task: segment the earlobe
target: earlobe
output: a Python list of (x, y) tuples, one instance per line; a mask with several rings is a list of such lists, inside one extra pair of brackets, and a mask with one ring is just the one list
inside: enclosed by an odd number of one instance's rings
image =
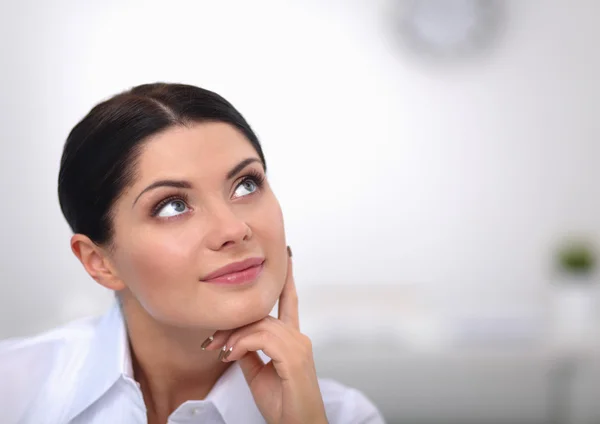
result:
[(97, 282), (110, 290), (119, 291), (125, 288), (125, 286), (114, 270), (109, 259), (103, 251), (101, 247), (97, 245), (86, 236), (81, 234), (74, 234), (71, 239), (71, 248), (73, 252), (82, 264), (89, 275)]

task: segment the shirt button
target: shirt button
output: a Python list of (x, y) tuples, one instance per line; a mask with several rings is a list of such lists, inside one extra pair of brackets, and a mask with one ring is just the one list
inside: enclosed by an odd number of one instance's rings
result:
[(192, 409), (191, 412), (192, 415), (198, 415), (200, 412), (200, 408), (196, 407)]

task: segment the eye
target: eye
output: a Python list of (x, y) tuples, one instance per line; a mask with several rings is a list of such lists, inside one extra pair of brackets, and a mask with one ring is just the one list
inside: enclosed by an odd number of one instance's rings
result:
[(247, 177), (237, 186), (234, 195), (235, 198), (246, 196), (255, 192), (259, 189), (259, 185), (252, 177)]
[(166, 218), (176, 216), (186, 212), (188, 208), (186, 204), (183, 200), (179, 199), (170, 199), (172, 200), (167, 200), (165, 204), (159, 207), (157, 210), (156, 216)]

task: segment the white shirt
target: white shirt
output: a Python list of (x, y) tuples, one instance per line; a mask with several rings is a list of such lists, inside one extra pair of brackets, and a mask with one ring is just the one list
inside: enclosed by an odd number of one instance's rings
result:
[[(0, 423), (7, 424), (147, 424), (146, 409), (139, 385), (133, 378), (126, 328), (120, 308), (116, 304), (100, 318), (86, 318), (31, 338), (0, 341)], [(212, 423), (217, 424), (261, 424), (265, 423), (254, 401), (239, 365), (234, 362), (221, 377), (204, 400), (186, 401), (169, 416), (168, 424)], [(375, 406), (360, 392), (331, 380), (318, 379), (330, 424), (384, 424), (383, 419)]]

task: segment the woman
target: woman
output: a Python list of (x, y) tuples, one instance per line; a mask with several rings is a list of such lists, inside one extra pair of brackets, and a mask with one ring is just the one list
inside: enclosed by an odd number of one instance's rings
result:
[[(266, 164), (259, 141), (239, 111), (216, 93), (192, 86), (159, 83), (139, 86), (97, 105), (72, 130), (65, 145), (59, 175), (58, 192), (62, 211), (73, 232), (70, 248), (94, 280), (117, 294), (115, 306), (101, 318), (82, 320), (29, 339), (7, 341), (0, 345), (0, 422), (41, 424), (86, 423), (110, 424), (165, 423), (383, 423), (377, 410), (360, 392), (316, 377), (310, 340), (299, 331), (298, 303), (292, 270), (291, 250), (287, 249), (281, 209), (265, 178)], [(278, 319), (269, 315), (278, 300)]]

